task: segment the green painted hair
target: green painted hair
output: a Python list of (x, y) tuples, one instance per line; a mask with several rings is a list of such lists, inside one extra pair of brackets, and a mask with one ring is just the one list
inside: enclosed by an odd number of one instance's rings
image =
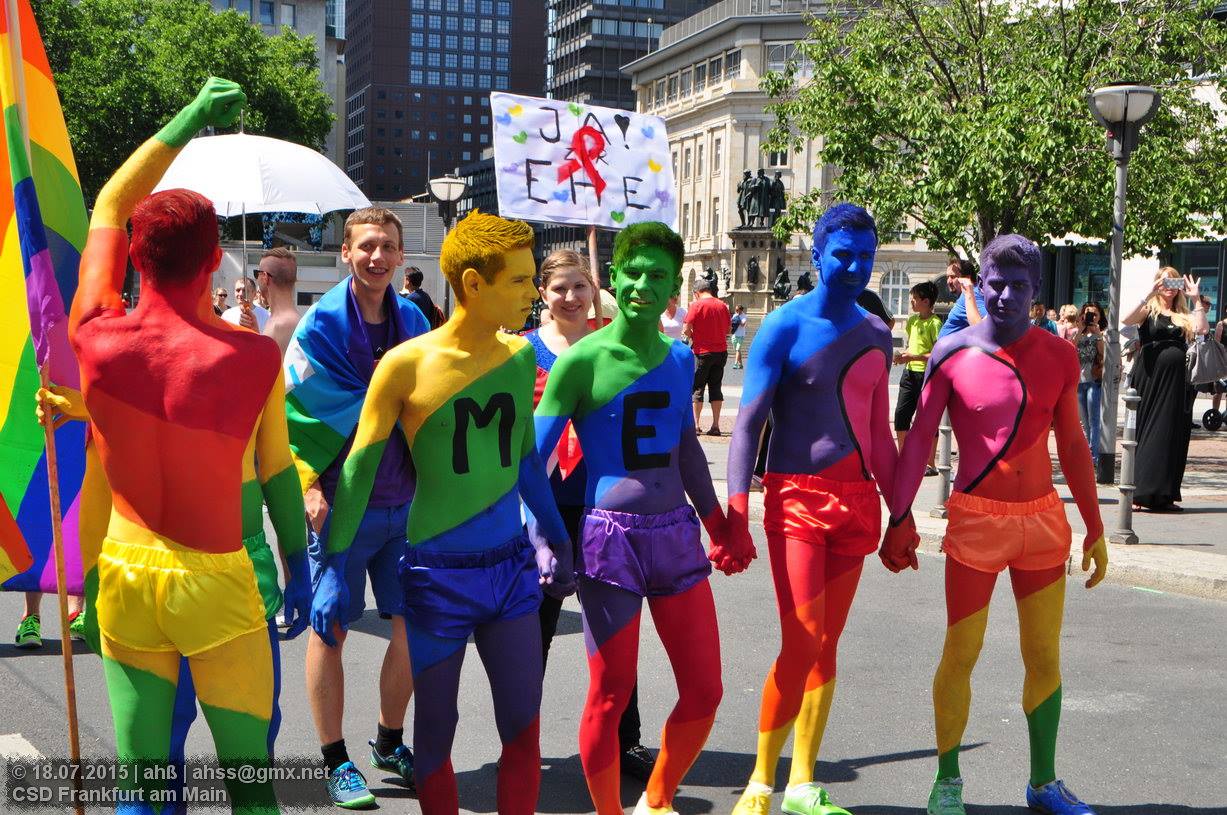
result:
[(634, 223), (620, 231), (615, 238), (612, 261), (612, 266), (620, 268), (627, 258), (640, 248), (650, 246), (662, 249), (673, 260), (676, 274), (680, 272), (684, 257), (684, 245), (681, 237), (664, 223), (653, 221)]

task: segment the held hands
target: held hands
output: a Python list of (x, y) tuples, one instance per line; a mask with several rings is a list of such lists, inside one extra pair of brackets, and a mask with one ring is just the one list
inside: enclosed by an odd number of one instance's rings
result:
[(330, 507), (323, 493), (318, 481), (316, 481), (304, 492), (304, 503), (308, 520), (312, 529), (316, 534), (320, 534), (328, 517)]
[(541, 570), (542, 560), (542, 550), (537, 551), (537, 561), (546, 594), (560, 600), (576, 592), (575, 566), (571, 541), (567, 540), (557, 547), (543, 549), (545, 553), (549, 555), (552, 563), (548, 579), (545, 572)]
[(306, 551), (301, 551), (287, 558), (287, 577), (283, 592), (284, 608), (288, 629), (283, 635), (283, 640), (292, 640), (304, 631), (311, 621), (312, 611), (312, 593)]
[(891, 522), (884, 536), (879, 552), (879, 556), (884, 566), (893, 573), (898, 573), (909, 567), (914, 570), (918, 570), (918, 562), (916, 553), (920, 540), (911, 511), (899, 522)]
[(70, 420), (88, 421), (90, 417), (80, 390), (52, 384), (49, 388), (40, 388), (36, 394), (36, 415), (40, 423), (45, 423), (50, 419), (53, 430)]
[(712, 543), (709, 549), (708, 558), (718, 570), (729, 576), (745, 571), (749, 566), (751, 561), (757, 557), (757, 552), (750, 534), (747, 520), (744, 515), (734, 515), (731, 511), (721, 529), (709, 530)]
[(311, 627), (326, 645), (333, 647), (338, 645), (333, 629), (338, 626), (342, 632), (348, 629), (345, 619), (350, 599), (345, 574), (348, 551), (329, 555), (321, 572), (319, 584), (315, 591), (311, 606)]
[(1085, 572), (1091, 569), (1092, 561), (1094, 564), (1094, 570), (1084, 587), (1091, 589), (1100, 583), (1106, 575), (1108, 566), (1108, 554), (1105, 537), (1101, 534), (1093, 539), (1088, 535), (1084, 542), (1084, 551), (1081, 569)]

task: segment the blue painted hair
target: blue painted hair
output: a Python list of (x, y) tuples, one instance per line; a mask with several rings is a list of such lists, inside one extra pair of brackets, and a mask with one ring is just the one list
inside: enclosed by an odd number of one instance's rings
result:
[(1022, 268), (1028, 272), (1038, 290), (1042, 269), (1042, 256), (1039, 247), (1026, 237), (1016, 234), (1006, 233), (997, 236), (987, 244), (980, 255), (981, 277), (987, 267), (991, 265), (997, 268)]
[(813, 253), (816, 258), (821, 255), (828, 237), (831, 233), (841, 230), (871, 230), (877, 239), (876, 223), (871, 215), (862, 207), (846, 202), (840, 202), (827, 209), (816, 223), (813, 232)]

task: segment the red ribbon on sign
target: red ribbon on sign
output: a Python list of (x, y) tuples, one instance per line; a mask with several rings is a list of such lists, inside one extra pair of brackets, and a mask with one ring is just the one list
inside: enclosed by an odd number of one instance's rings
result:
[(564, 181), (582, 167), (592, 184), (599, 199), (607, 184), (598, 172), (594, 162), (604, 150), (605, 140), (599, 131), (591, 126), (585, 126), (575, 130), (570, 149), (573, 156), (558, 168), (558, 182)]

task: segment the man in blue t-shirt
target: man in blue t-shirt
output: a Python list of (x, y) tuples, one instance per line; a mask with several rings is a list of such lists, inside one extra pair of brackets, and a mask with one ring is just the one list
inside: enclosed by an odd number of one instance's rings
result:
[(986, 312), (984, 298), (976, 282), (976, 275), (971, 261), (953, 258), (948, 265), (946, 272), (946, 282), (950, 291), (959, 295), (938, 335), (939, 339), (980, 322)]

